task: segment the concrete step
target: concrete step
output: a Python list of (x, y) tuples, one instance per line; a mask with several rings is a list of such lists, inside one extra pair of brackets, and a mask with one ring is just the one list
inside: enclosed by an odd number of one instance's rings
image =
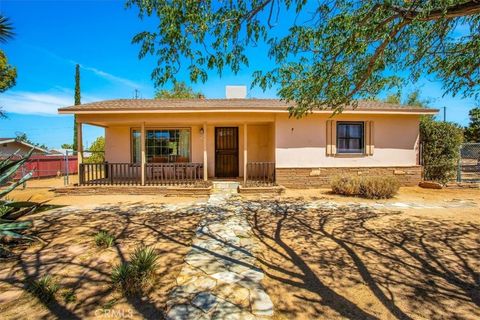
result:
[(219, 192), (234, 193), (238, 192), (238, 188), (240, 183), (235, 181), (213, 181), (213, 192)]

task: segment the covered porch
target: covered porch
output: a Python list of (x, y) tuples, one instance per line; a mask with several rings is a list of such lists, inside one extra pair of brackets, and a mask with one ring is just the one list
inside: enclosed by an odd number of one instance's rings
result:
[[(127, 118), (121, 115), (114, 114), (91, 117), (89, 114), (77, 115), (79, 160), (79, 185), (85, 186), (108, 185), (170, 186), (206, 186), (214, 179), (240, 181), (245, 186), (270, 186), (275, 184), (275, 122), (271, 115), (257, 115), (254, 120), (249, 114), (186, 114), (153, 114), (149, 115), (129, 114)], [(82, 142), (82, 124), (96, 125), (105, 128), (105, 163), (90, 163), (86, 157)]]

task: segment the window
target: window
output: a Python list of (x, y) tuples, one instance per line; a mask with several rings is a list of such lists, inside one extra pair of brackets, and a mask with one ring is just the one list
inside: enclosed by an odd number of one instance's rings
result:
[[(146, 156), (146, 161), (150, 163), (163, 163), (186, 162), (190, 162), (190, 129), (155, 129), (151, 130), (146, 130), (145, 144)], [(132, 159), (134, 163), (141, 163), (141, 131), (137, 129), (132, 131), (132, 150), (133, 152)]]
[(364, 122), (337, 122), (337, 153), (364, 153)]

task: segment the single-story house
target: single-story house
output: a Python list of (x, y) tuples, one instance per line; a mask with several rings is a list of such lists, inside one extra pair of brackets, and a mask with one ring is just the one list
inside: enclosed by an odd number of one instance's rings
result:
[(275, 183), (288, 187), (319, 187), (328, 185), (331, 178), (342, 174), (396, 176), (403, 185), (414, 185), (421, 179), (421, 167), (419, 163), (419, 122), (421, 116), (437, 114), (438, 110), (406, 106), (373, 101), (359, 101), (357, 108), (346, 107), (342, 113), (332, 116), (332, 110), (317, 110), (300, 119), (290, 117), (287, 103), (274, 99), (248, 99), (235, 87), (227, 89), (227, 99), (173, 99), (169, 100), (147, 99), (124, 99), (101, 101), (58, 109), (60, 114), (75, 114), (79, 125), (78, 130), (79, 150), (82, 150), (82, 123), (105, 128), (105, 164), (80, 164), (80, 184), (127, 184), (146, 185), (167, 184), (171, 182), (219, 179), (235, 179), (245, 181)]
[(4, 157), (9, 156), (17, 151), (17, 154), (21, 156), (27, 154), (32, 148), (34, 149), (33, 154), (36, 155), (43, 155), (48, 154), (48, 150), (39, 147), (18, 139), (14, 138), (0, 138), (0, 157)]

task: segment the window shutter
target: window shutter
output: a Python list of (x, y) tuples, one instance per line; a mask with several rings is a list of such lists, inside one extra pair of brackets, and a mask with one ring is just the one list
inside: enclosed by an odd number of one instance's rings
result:
[(326, 123), (326, 156), (334, 156), (336, 153), (336, 121), (332, 120), (327, 120)]
[(337, 136), (337, 132), (336, 121), (334, 120), (332, 120), (332, 128), (331, 133), (332, 131), (331, 138), (332, 152), (332, 156), (336, 155), (337, 151), (336, 153)]
[(366, 121), (365, 124), (365, 144), (366, 148), (365, 153), (368, 157), (369, 156), (373, 155), (374, 149), (374, 122), (372, 121)]
[(326, 123), (326, 157), (331, 156), (331, 120), (327, 120)]

